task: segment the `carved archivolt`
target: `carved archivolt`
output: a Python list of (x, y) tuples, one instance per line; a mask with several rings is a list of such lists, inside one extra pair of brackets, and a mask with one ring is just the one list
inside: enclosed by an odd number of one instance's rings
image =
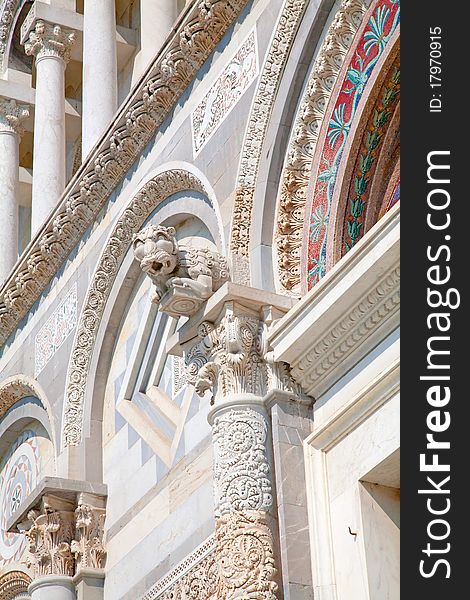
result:
[(21, 571), (12, 571), (0, 577), (0, 596), (1, 600), (16, 600), (20, 598), (28, 598), (28, 589), (31, 579), (27, 574)]
[(51, 417), (49, 406), (44, 405), (45, 401), (44, 393), (35, 380), (25, 375), (17, 375), (7, 379), (0, 384), (0, 420), (4, 415), (15, 403), (24, 398), (29, 396), (33, 396), (39, 399), (43, 404), (48, 413), (50, 419)]
[(248, 259), (254, 192), (258, 174), (264, 139), (283, 72), (297, 29), (309, 0), (285, 0), (270, 48), (261, 73), (246, 132), (242, 152), (232, 218), (231, 253), (238, 257), (234, 261), (234, 268), (237, 282), (250, 284), (250, 271)]
[(83, 405), (89, 368), (97, 333), (104, 309), (114, 281), (123, 260), (132, 243), (134, 234), (138, 232), (147, 218), (163, 200), (175, 193), (185, 190), (194, 190), (207, 195), (207, 193), (200, 181), (195, 176), (184, 170), (173, 170), (161, 173), (145, 185), (135, 197), (116, 223), (95, 271), (82, 311), (76, 333), (68, 371), (65, 398), (63, 440), (66, 446), (79, 444), (82, 438), (83, 416)]
[(251, 408), (243, 408), (232, 410), (215, 418), (213, 426), (214, 461), (214, 479), (216, 511), (216, 515), (222, 515), (231, 512), (239, 512), (245, 510), (269, 511), (273, 503), (270, 476), (270, 468), (266, 451), (266, 443), (268, 426), (265, 417)]
[(302, 99), (294, 125), (280, 187), (280, 193), (276, 213), (275, 245), (277, 252), (277, 265), (280, 283), (284, 291), (295, 294), (300, 293), (300, 256), (304, 224), (307, 191), (318, 137), (330, 98), (345, 57), (361, 24), (367, 8), (365, 0), (344, 0), (331, 25), (320, 52), (316, 60)]
[(143, 81), (120, 112), (109, 133), (86, 165), (80, 170), (39, 238), (35, 240), (21, 260), (15, 272), (5, 284), (0, 294), (0, 345), (4, 343), (43, 291), (57, 270), (73, 249), (85, 231), (94, 220), (113, 191), (153, 136), (179, 98), (245, 5), (247, 0), (199, 0), (194, 2), (172, 38), (149, 69)]
[(14, 19), (20, 0), (4, 0), (3, 4), (0, 8), (0, 75), (5, 69), (5, 53), (10, 35)]

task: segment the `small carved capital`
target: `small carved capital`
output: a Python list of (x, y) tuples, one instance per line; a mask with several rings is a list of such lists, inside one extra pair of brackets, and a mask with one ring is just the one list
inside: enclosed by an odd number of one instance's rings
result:
[(74, 539), (71, 544), (71, 550), (76, 559), (77, 571), (81, 568), (85, 568), (100, 569), (104, 567), (104, 563), (106, 552), (103, 544), (104, 524), (106, 512), (104, 508), (96, 507), (86, 503), (82, 500), (79, 503), (75, 511), (75, 522), (76, 534)]
[(58, 501), (54, 498), (43, 497), (40, 510), (31, 510), (28, 514), (28, 520), (31, 524), (30, 529), (25, 532), (29, 542), (29, 548), (28, 565), (36, 578), (48, 575), (74, 576), (74, 559), (71, 550), (71, 543), (74, 533), (74, 510), (69, 510), (65, 502)]
[(0, 97), (0, 132), (10, 132), (15, 133), (21, 136), (24, 132), (23, 125), (24, 121), (29, 117), (29, 107), (23, 104), (19, 104), (14, 100)]
[(235, 301), (225, 302), (221, 317), (215, 322), (203, 322), (198, 329), (198, 340), (185, 349), (185, 361), (189, 382), (194, 384), (198, 395), (203, 396), (208, 389), (213, 393), (212, 403), (217, 406), (231, 399), (264, 399), (272, 391), (277, 390), (290, 395), (296, 399), (302, 399), (306, 397), (292, 378), (287, 364), (276, 362), (267, 340), (268, 325), (263, 315), (245, 308)]
[(44, 57), (51, 56), (61, 58), (66, 64), (70, 59), (71, 48), (75, 40), (75, 33), (58, 25), (53, 25), (40, 20), (36, 22), (34, 29), (30, 32), (28, 41), (25, 44), (25, 51), (27, 55), (35, 56), (37, 60)]

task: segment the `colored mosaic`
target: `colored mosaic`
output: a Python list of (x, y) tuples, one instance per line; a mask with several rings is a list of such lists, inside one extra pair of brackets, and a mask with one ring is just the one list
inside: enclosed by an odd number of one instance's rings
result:
[(35, 433), (31, 430), (25, 430), (13, 444), (4, 460), (0, 473), (0, 505), (1, 509), (0, 520), (0, 566), (9, 564), (20, 559), (26, 549), (27, 543), (24, 536), (6, 531), (6, 523), (16, 511), (20, 505), (36, 485), (39, 473), (39, 450)]
[(44, 368), (64, 342), (75, 327), (77, 322), (77, 285), (75, 284), (69, 293), (38, 333), (35, 340), (35, 378), (39, 375)]
[(366, 26), (356, 47), (356, 51), (347, 71), (330, 117), (327, 131), (321, 155), (321, 161), (315, 183), (313, 196), (314, 200), (310, 215), (308, 249), (308, 270), (307, 277), (308, 287), (311, 288), (326, 273), (326, 254), (328, 221), (339, 168), (350, 129), (357, 113), (357, 109), (367, 84), (379, 60), (398, 26), (400, 18), (400, 9), (398, 0), (381, 0), (377, 5)]
[(396, 69), (393, 73), (391, 80), (385, 88), (379, 105), (373, 112), (372, 126), (367, 131), (364, 142), (364, 149), (359, 158), (359, 169), (354, 181), (355, 196), (350, 198), (348, 207), (349, 213), (346, 221), (345, 250), (349, 251), (364, 233), (363, 228), (369, 185), (373, 168), (376, 161), (386, 128), (395, 107), (400, 91), (400, 70)]
[(257, 76), (259, 71), (256, 33), (253, 29), (246, 39), (202, 100), (192, 114), (191, 120), (193, 133), (193, 147), (195, 156), (201, 151), (204, 146), (215, 133), (222, 123), (232, 110)]

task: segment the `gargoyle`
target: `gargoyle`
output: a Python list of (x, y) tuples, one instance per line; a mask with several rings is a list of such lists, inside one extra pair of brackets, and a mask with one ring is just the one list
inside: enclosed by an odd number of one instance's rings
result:
[(206, 248), (196, 248), (177, 244), (175, 228), (150, 224), (135, 235), (133, 239), (133, 249), (135, 258), (139, 261), (141, 269), (150, 277), (155, 286), (156, 293), (152, 301), (160, 304), (160, 310), (176, 317), (184, 315), (189, 316), (195, 313), (203, 302), (222, 286), (229, 278), (229, 272), (227, 260), (222, 256)]

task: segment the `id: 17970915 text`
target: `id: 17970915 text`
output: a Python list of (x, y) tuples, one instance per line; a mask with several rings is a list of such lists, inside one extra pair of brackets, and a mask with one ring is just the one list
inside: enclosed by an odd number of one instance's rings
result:
[(429, 31), (429, 83), (432, 93), (429, 103), (429, 111), (432, 113), (438, 113), (442, 112), (442, 96), (441, 92), (442, 84), (442, 31), (441, 27), (431, 27)]

